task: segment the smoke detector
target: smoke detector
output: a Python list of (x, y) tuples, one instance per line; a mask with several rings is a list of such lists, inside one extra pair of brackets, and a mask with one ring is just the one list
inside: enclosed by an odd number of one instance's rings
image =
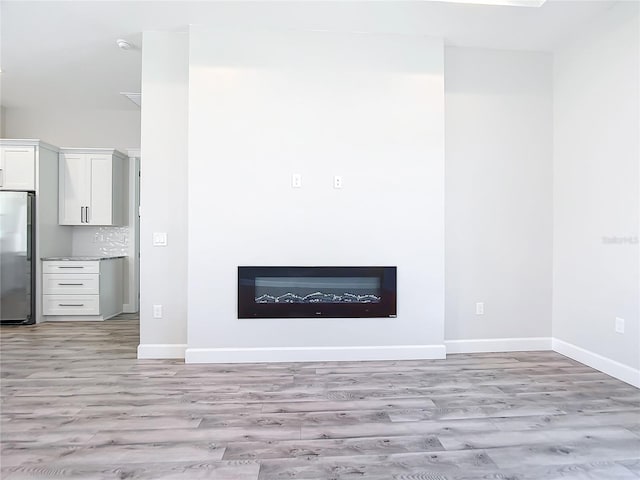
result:
[(116, 42), (116, 44), (120, 49), (125, 50), (129, 50), (135, 47), (130, 43), (123, 39), (117, 39)]

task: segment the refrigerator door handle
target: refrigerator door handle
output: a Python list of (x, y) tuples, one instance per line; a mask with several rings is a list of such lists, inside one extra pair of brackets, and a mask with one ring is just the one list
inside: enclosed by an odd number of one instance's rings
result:
[(85, 209), (85, 223), (89, 223), (89, 206), (86, 206)]
[(30, 265), (32, 265), (33, 257), (32, 259), (34, 242), (33, 241), (34, 231), (33, 218), (34, 220), (33, 209), (33, 197), (27, 197), (27, 218), (28, 216), (27, 235), (26, 258)]

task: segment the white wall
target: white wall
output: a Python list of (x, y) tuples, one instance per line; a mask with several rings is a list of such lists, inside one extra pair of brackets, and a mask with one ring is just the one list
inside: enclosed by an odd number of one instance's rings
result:
[[(319, 32), (270, 32), (208, 31), (194, 26), (190, 35), (189, 114), (189, 313), (187, 361), (270, 360), (397, 357), (409, 351), (409, 356), (442, 356), (444, 352), (444, 98), (442, 41), (423, 37)], [(237, 267), (241, 265), (394, 265), (398, 267), (398, 318), (350, 319), (237, 319)], [(292, 172), (302, 174), (303, 188), (293, 190), (290, 185)], [(345, 177), (343, 190), (332, 189), (333, 174)], [(386, 347), (365, 352), (354, 347)], [(339, 347), (328, 351), (313, 347)]]
[[(357, 73), (337, 69), (327, 76), (327, 57), (295, 55), (296, 48), (314, 48), (303, 35), (280, 46), (278, 36), (240, 38), (194, 29), (191, 48), (191, 94), (187, 108), (187, 39), (173, 40), (177, 34), (149, 34), (143, 81), (153, 96), (145, 95), (148, 130), (143, 117), (143, 155), (153, 151), (154, 161), (148, 161), (148, 223), (143, 234), (143, 281), (148, 293), (143, 307), (141, 356), (168, 356), (186, 349), (186, 227), (189, 233), (189, 361), (244, 359), (249, 350), (262, 359), (278, 350), (323, 346), (369, 346), (441, 343), (446, 338), (449, 351), (488, 337), (497, 348), (512, 345), (546, 348), (552, 335), (555, 348), (584, 362), (596, 357), (606, 361), (593, 365), (606, 371), (612, 363), (627, 368), (620, 377), (637, 372), (638, 364), (638, 230), (639, 218), (638, 123), (637, 5), (614, 7), (597, 25), (557, 52), (552, 72), (548, 54), (456, 48), (446, 48), (446, 294), (446, 323), (439, 323), (437, 299), (419, 323), (414, 316), (401, 317), (390, 331), (381, 319), (327, 320), (236, 320), (235, 267), (242, 264), (309, 264), (308, 245), (313, 245), (315, 264), (397, 264), (401, 267), (400, 308), (403, 315), (403, 289), (416, 271), (404, 268), (406, 257), (441, 266), (438, 247), (427, 238), (432, 232), (416, 219), (438, 219), (437, 208), (423, 194), (438, 196), (442, 177), (428, 150), (436, 151), (438, 128), (424, 130), (416, 111), (437, 96), (420, 68), (430, 55), (393, 55), (397, 64), (417, 62), (400, 74), (378, 58), (376, 74), (362, 80)], [(377, 222), (356, 222), (356, 227), (331, 212), (371, 206), (385, 218), (386, 230)], [(152, 231), (170, 231), (167, 249), (149, 247)], [(190, 118), (189, 210), (186, 203), (187, 114)], [(164, 320), (149, 319), (152, 303), (166, 303)], [(626, 318), (626, 335), (613, 335), (614, 316)], [(337, 192), (330, 187), (332, 174), (343, 174), (346, 188)], [(303, 189), (290, 190), (290, 174), (303, 173)], [(402, 83), (402, 88), (392, 89), (398, 112), (381, 90)], [(169, 208), (179, 223), (163, 224), (163, 212)], [(291, 218), (310, 213), (319, 221), (288, 222)], [(485, 316), (474, 316), (474, 303), (485, 301)], [(258, 213), (288, 210), (285, 220)], [(616, 244), (602, 244), (603, 236), (630, 239)], [(435, 274), (425, 287), (435, 293), (439, 280)], [(388, 249), (389, 241), (401, 239), (400, 248)], [(171, 191), (175, 201), (168, 207), (166, 191)], [(338, 225), (339, 235), (326, 228)], [(175, 112), (170, 121), (161, 113)], [(222, 41), (226, 49), (213, 48)]]
[[(582, 361), (590, 362), (599, 361), (618, 372), (625, 371), (640, 385), (639, 270), (639, 233), (640, 203), (639, 169), (640, 53), (639, 4), (622, 1), (556, 52), (554, 63), (554, 272), (553, 333), (567, 353), (584, 357)], [(625, 335), (614, 333), (615, 317), (626, 319)]]
[[(448, 47), (445, 51), (446, 149), (446, 311), (445, 336), (449, 352), (482, 348), (474, 339), (502, 339), (487, 346), (492, 349), (550, 348), (551, 327), (552, 221), (552, 55), (544, 53), (507, 51)], [(482, 317), (475, 314), (475, 302), (484, 302), (485, 313)], [(544, 337), (545, 341), (531, 341), (537, 337)]]
[(5, 122), (6, 124), (5, 115), (5, 109), (4, 107), (0, 105), (0, 138), (6, 138), (5, 131)]
[(40, 109), (4, 108), (4, 138), (38, 138), (55, 145), (62, 147), (103, 147), (116, 148), (124, 152), (129, 148), (140, 148), (140, 109), (132, 104), (120, 110), (77, 110), (56, 108), (44, 106)]
[[(142, 118), (140, 200), (142, 211), (140, 221), (140, 296), (140, 338), (139, 357), (183, 357), (187, 341), (187, 119), (188, 73), (188, 37), (186, 33), (145, 32), (143, 36), (142, 69), (142, 93), (145, 100)], [(168, 247), (152, 247), (152, 232), (168, 232)], [(163, 319), (152, 319), (153, 304), (163, 305)], [(204, 221), (209, 221), (206, 215)]]

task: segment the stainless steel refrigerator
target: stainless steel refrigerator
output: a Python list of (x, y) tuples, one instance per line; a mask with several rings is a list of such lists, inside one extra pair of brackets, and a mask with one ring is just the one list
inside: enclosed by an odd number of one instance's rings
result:
[(35, 211), (34, 194), (29, 192), (19, 192), (1, 191), (0, 196), (0, 324), (31, 324), (35, 322), (34, 308), (35, 292), (35, 260), (31, 257), (34, 251), (35, 229)]

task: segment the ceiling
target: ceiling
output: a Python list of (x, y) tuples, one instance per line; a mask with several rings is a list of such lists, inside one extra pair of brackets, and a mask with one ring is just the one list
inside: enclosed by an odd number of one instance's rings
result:
[[(415, 2), (393, 1), (294, 1), (290, 2), (248, 1), (52, 1), (0, 0), (0, 69), (0, 103), (7, 108), (53, 108), (61, 106), (71, 109), (138, 109), (118, 92), (140, 92), (142, 32), (150, 30), (185, 30), (190, 23), (237, 28), (263, 28), (312, 29), (443, 36), (447, 45), (518, 50), (552, 51), (555, 46), (612, 5), (612, 1), (549, 0), (539, 8), (478, 5), (423, 0)], [(128, 40), (138, 47), (128, 51), (120, 50), (115, 42), (119, 37)]]

